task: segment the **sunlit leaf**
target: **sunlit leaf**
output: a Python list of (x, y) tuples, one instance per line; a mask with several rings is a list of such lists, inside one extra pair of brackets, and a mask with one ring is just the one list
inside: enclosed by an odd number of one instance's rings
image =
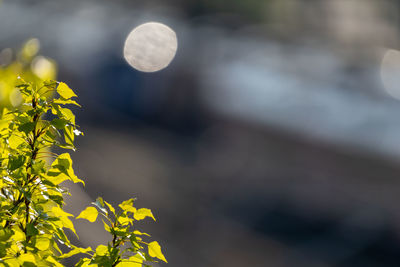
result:
[(135, 199), (130, 199), (125, 201), (124, 201), (120, 204), (119, 205), (120, 208), (125, 211), (133, 213), (136, 212), (136, 209), (137, 208), (133, 207), (133, 203)]
[(60, 263), (55, 259), (53, 258), (55, 257), (50, 256), (46, 258), (46, 261), (52, 265), (56, 267), (62, 267), (65, 266)]
[(40, 250), (47, 250), (49, 248), (50, 244), (50, 240), (47, 238), (42, 237), (38, 237), (36, 240), (35, 245), (35, 247), (39, 249)]
[(91, 247), (86, 248), (86, 249), (78, 247), (74, 247), (72, 250), (67, 253), (64, 254), (59, 257), (62, 258), (67, 258), (73, 256), (77, 254), (83, 253), (87, 254), (92, 251)]
[(11, 148), (14, 149), (18, 148), (19, 146), (25, 142), (24, 138), (21, 137), (17, 135), (11, 135), (9, 139), (8, 137), (8, 143)]
[(98, 212), (96, 208), (92, 207), (87, 207), (86, 209), (81, 212), (77, 218), (77, 219), (82, 218), (80, 219), (85, 219), (91, 222), (92, 222), (96, 221), (98, 214)]
[(74, 125), (75, 125), (75, 116), (70, 109), (66, 108), (61, 108), (60, 106), (59, 110), (61, 113), (64, 119), (65, 119)]
[(34, 255), (30, 253), (25, 253), (27, 254), (21, 254), (18, 258), (19, 263), (22, 265), (27, 263), (36, 264), (36, 260)]
[(19, 261), (17, 260), (19, 259), (13, 258), (7, 258), (9, 259), (4, 259), (4, 262), (10, 267), (19, 267), (21, 266)]
[(51, 215), (55, 216), (55, 217), (59, 218), (60, 221), (62, 226), (71, 230), (77, 235), (76, 231), (72, 222), (68, 217), (73, 217), (73, 215), (62, 210), (59, 206), (56, 206), (51, 209)]
[(134, 212), (134, 216), (135, 220), (142, 220), (147, 217), (151, 217), (155, 222), (156, 220), (152, 213), (150, 209), (142, 208)]
[(57, 91), (62, 98), (66, 99), (70, 99), (71, 97), (75, 97), (77, 96), (73, 91), (72, 89), (68, 87), (69, 86), (62, 82), (60, 82), (57, 88)]
[(111, 233), (111, 229), (109, 225), (105, 222), (104, 223), (104, 219), (103, 222), (104, 228), (106, 231)]
[(135, 230), (132, 232), (136, 235), (144, 235), (150, 237), (150, 235), (146, 233), (138, 231), (139, 230)]
[(115, 210), (112, 205), (105, 201), (104, 202), (112, 213), (115, 214)]
[(122, 216), (118, 217), (118, 223), (120, 223), (122, 225), (126, 225), (132, 222), (133, 220), (130, 218), (125, 216)]
[(51, 177), (55, 177), (51, 180), (54, 184), (58, 184), (68, 179), (72, 180), (75, 184), (79, 182), (83, 184), (85, 183), (75, 175), (72, 166), (72, 160), (69, 154), (68, 153), (64, 153), (60, 155), (54, 161), (51, 166), (51, 169), (48, 171), (47, 176)]
[(108, 247), (104, 245), (99, 245), (96, 249), (96, 254), (100, 256), (106, 255), (108, 252)]
[(128, 259), (126, 259), (116, 265), (118, 267), (142, 267), (143, 260), (144, 260), (141, 256), (137, 254), (138, 255), (132, 256)]
[(69, 99), (67, 100), (57, 99), (53, 101), (53, 103), (63, 105), (71, 104), (81, 107), (76, 101)]
[(161, 248), (157, 241), (154, 241), (148, 244), (148, 252), (151, 257), (154, 257), (159, 259), (162, 260), (167, 263), (167, 261), (162, 252), (161, 253)]

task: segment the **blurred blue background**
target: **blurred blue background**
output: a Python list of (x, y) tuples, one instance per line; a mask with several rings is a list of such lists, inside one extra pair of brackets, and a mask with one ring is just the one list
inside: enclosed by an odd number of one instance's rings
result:
[[(0, 6), (0, 48), (17, 48), (30, 37), (40, 39), (42, 54), (57, 60), (60, 80), (66, 82), (77, 92), (82, 109), (76, 109), (77, 121), (86, 135), (78, 139), (78, 150), (72, 154), (76, 171), (86, 182), (86, 188), (72, 185), (72, 194), (67, 207), (75, 215), (99, 195), (115, 204), (130, 197), (138, 197), (137, 206), (152, 208), (158, 222), (143, 225), (163, 247), (170, 266), (212, 266), (335, 267), (360, 266), (365, 267), (400, 266), (400, 103), (396, 95), (400, 90), (400, 59), (395, 57), (400, 45), (400, 0), (276, 0), (252, 1), (194, 0), (147, 1), (129, 0), (64, 1), (4, 0)], [(134, 27), (149, 21), (161, 22), (172, 28), (178, 36), (178, 50), (175, 58), (166, 69), (151, 74), (132, 69), (122, 56), (125, 38)], [(77, 221), (83, 245), (95, 245), (108, 239), (100, 227)], [(381, 77), (391, 77), (387, 83)]]

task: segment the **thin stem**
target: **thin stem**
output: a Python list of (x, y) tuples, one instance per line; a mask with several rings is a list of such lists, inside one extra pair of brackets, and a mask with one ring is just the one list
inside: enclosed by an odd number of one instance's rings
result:
[[(120, 250), (118, 248), (124, 240), (122, 237), (120, 240), (117, 240), (118, 238), (114, 231), (112, 232), (114, 232), (113, 236), (112, 243), (113, 246), (112, 251), (116, 250)], [(113, 231), (118, 224), (118, 220), (119, 216), (122, 214), (122, 210), (120, 213), (115, 216), (115, 222), (116, 223), (112, 224)], [(117, 265), (120, 261), (121, 263), (121, 257), (119, 254), (118, 257), (117, 257), (112, 265), (113, 267)]]
[[(36, 159), (37, 155), (39, 149), (36, 146), (38, 136), (39, 138), (39, 133), (36, 132), (36, 125), (40, 118), (40, 115), (35, 112), (35, 116), (34, 114), (33, 119), (34, 126), (31, 133), (32, 133), (32, 138), (30, 143), (29, 143), (31, 150), (31, 158), (29, 162), (26, 167), (27, 175), (27, 177), (25, 185), (27, 188), (28, 192), (25, 193), (28, 194), (30, 190), (31, 192), (33, 188), (29, 184), (37, 178), (35, 175), (32, 175), (28, 173), (29, 169), (32, 169), (33, 161)], [(25, 241), (27, 245), (30, 240), (31, 236), (28, 236), (28, 226), (30, 222), (30, 205), (31, 201), (30, 200), (27, 196), (23, 196), (24, 201), (25, 205), (25, 226), (23, 230), (25, 234)], [(37, 103), (37, 99), (33, 96), (32, 103), (33, 110), (36, 111)], [(27, 247), (25, 244), (24, 248), (25, 254), (27, 251)]]

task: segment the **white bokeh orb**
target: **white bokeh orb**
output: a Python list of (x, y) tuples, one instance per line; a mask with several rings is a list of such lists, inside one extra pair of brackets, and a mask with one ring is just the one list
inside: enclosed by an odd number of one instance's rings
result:
[(134, 68), (140, 71), (147, 72), (155, 72), (165, 68), (169, 65), (175, 56), (177, 49), (177, 38), (175, 32), (167, 26), (163, 24), (155, 22), (150, 22), (141, 25), (132, 30), (125, 41), (124, 50), (124, 57), (129, 64)]
[(395, 98), (400, 100), (400, 51), (390, 49), (386, 51), (386, 52), (382, 60), (381, 67), (381, 77), (384, 88), (389, 95)]

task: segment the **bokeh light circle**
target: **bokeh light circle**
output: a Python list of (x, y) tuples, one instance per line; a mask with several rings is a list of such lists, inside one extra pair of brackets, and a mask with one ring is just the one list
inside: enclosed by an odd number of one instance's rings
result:
[(390, 49), (386, 51), (386, 52), (382, 60), (381, 67), (381, 77), (384, 87), (385, 91), (391, 96), (399, 100), (400, 100), (400, 51)]
[(150, 22), (141, 25), (132, 30), (125, 41), (124, 50), (124, 57), (129, 64), (134, 68), (140, 71), (147, 72), (155, 72), (165, 68), (169, 65), (175, 56), (177, 49), (177, 40), (176, 33), (169, 27), (163, 24), (155, 22)]

